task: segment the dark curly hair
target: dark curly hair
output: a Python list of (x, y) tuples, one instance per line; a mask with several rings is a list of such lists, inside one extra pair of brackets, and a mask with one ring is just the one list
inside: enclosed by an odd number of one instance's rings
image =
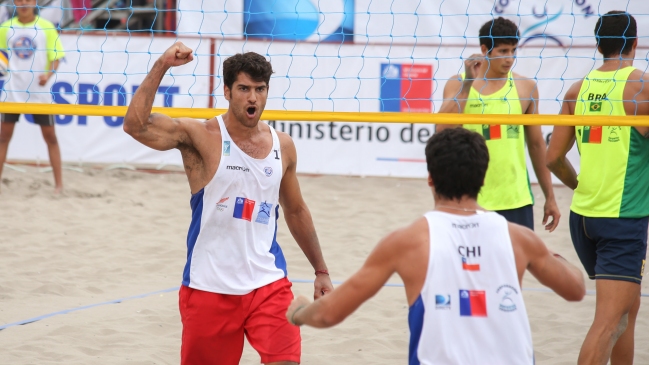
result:
[(451, 128), (435, 134), (428, 140), (425, 151), (428, 171), (433, 181), (436, 194), (448, 199), (460, 199), (464, 196), (476, 199), (483, 184), (489, 161), (489, 155), (485, 140), (481, 135), (463, 128)]
[(254, 52), (247, 52), (242, 54), (236, 54), (226, 59), (223, 64), (223, 76), (225, 85), (230, 89), (231, 89), (239, 73), (243, 72), (250, 76), (249, 77), (258, 82), (264, 81), (268, 86), (273, 71), (271, 63), (262, 56)]
[(479, 31), (479, 39), (480, 45), (485, 45), (490, 53), (493, 48), (502, 44), (513, 45), (518, 44), (520, 36), (517, 25), (509, 20), (499, 16), (497, 19), (493, 19), (483, 24)]
[(604, 57), (607, 58), (621, 54), (627, 54), (631, 51), (634, 40), (637, 36), (637, 26), (635, 18), (628, 13), (623, 11), (610, 11), (599, 18), (596, 24), (594, 32), (597, 41), (597, 45)]

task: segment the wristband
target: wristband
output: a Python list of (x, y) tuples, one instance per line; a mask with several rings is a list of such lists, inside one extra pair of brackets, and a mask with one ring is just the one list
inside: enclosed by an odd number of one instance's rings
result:
[(303, 305), (301, 306), (300, 306), (295, 310), (291, 316), (290, 320), (290, 324), (297, 326), (300, 326), (294, 322), (294, 317), (297, 312), (301, 309), (305, 307), (307, 305)]
[(321, 274), (325, 275), (329, 275), (329, 274), (328, 270), (316, 270), (315, 273), (316, 277), (317, 276)]

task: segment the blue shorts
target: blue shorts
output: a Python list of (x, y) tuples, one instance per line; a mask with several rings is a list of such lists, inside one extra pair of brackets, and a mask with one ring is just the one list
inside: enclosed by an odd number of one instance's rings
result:
[(522, 207), (514, 209), (495, 211), (497, 213), (506, 218), (507, 222), (515, 223), (529, 228), (534, 231), (533, 205), (527, 205)]
[(642, 279), (647, 250), (647, 243), (649, 224), (649, 217), (641, 218), (597, 218), (585, 217), (570, 211), (570, 230), (573, 243), (580, 260), (590, 279), (602, 279), (627, 281), (640, 284)]

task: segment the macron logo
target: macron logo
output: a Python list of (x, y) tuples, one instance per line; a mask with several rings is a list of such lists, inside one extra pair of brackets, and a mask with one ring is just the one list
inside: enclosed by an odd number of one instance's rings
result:
[(225, 169), (238, 171), (249, 172), (250, 170), (250, 169), (246, 167), (238, 166), (227, 165)]

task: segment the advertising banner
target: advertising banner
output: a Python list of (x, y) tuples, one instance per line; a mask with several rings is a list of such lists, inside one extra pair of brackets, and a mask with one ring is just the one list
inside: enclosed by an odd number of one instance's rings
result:
[[(120, 37), (62, 35), (61, 39), (66, 53), (57, 73), (43, 89), (51, 89), (52, 104), (127, 105), (154, 62), (175, 40), (166, 38)], [(102, 163), (181, 164), (180, 154), (176, 151), (158, 152), (143, 146), (122, 131), (123, 117), (94, 117), (58, 115), (56, 119), (56, 129), (63, 160), (68, 163)], [(172, 69), (164, 78), (158, 90), (154, 106), (193, 107), (206, 107), (208, 102), (209, 78), (209, 57), (204, 57), (182, 67)], [(33, 124), (31, 115), (23, 116), (15, 129), (8, 153), (8, 160), (48, 161), (47, 146), (42, 139), (39, 126)], [(199, 54), (209, 54), (209, 42), (201, 44), (198, 39), (185, 39), (184, 42)], [(27, 106), (25, 112), (30, 112)]]
[[(633, 14), (639, 24), (647, 24), (649, 20), (649, 2), (637, 0), (466, 0), (384, 0), (380, 1), (374, 0), (214, 0), (208, 1), (178, 0), (178, 34), (186, 34), (232, 38), (263, 38), (268, 40), (329, 42), (353, 42), (359, 44), (387, 44), (410, 43), (446, 46), (472, 46), (478, 44), (478, 33), (481, 26), (495, 17), (502, 16), (512, 20), (518, 25), (521, 35), (521, 46), (548, 47), (559, 47), (592, 46), (595, 42), (593, 33), (598, 16), (612, 10), (623, 10)], [(638, 27), (639, 46), (649, 47), (649, 27)]]

